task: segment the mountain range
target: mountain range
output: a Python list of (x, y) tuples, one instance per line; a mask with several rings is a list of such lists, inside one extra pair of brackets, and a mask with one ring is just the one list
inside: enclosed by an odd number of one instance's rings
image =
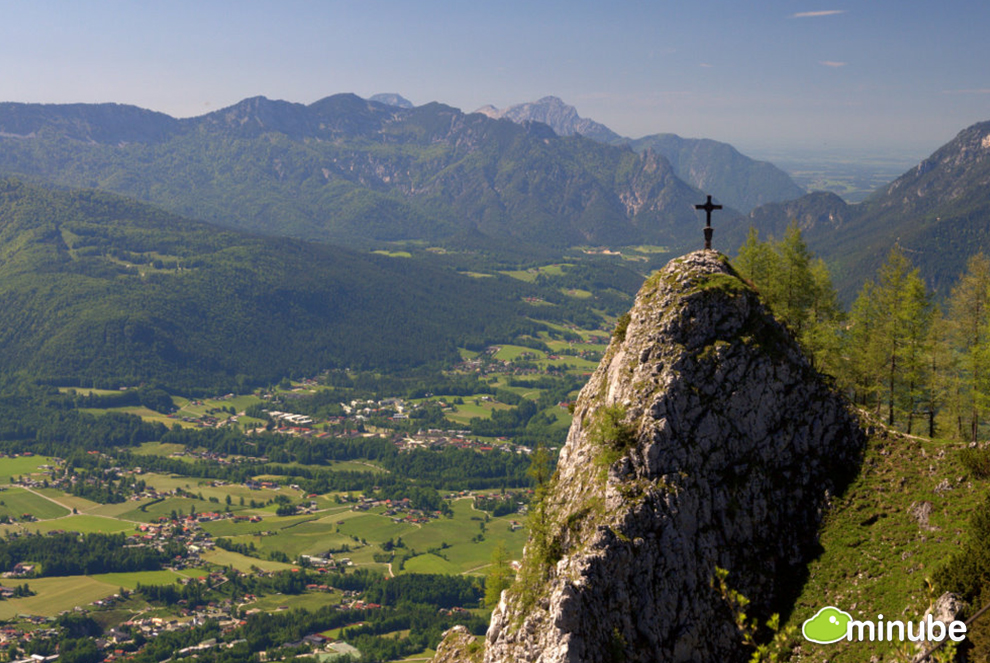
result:
[[(667, 159), (653, 150), (638, 153), (627, 146), (612, 146), (578, 136), (560, 136), (543, 123), (499, 120), (434, 103), (412, 108), (366, 100), (344, 93), (305, 105), (257, 97), (200, 117), (183, 119), (116, 104), (52, 106), (10, 103), (0, 104), (0, 172), (64, 186), (98, 188), (149, 202), (184, 216), (247, 230), (366, 247), (377, 242), (418, 240), (453, 247), (466, 247), (513, 255), (555, 252), (570, 246), (650, 243), (677, 252), (697, 246), (700, 217), (693, 206), (704, 200), (702, 192), (680, 179)], [(742, 241), (742, 216), (727, 209), (721, 218), (723, 236)]]
[(915, 167), (859, 204), (849, 204), (831, 192), (804, 193), (774, 165), (749, 159), (729, 145), (706, 139), (687, 139), (671, 134), (657, 134), (637, 139), (624, 138), (599, 123), (580, 117), (575, 109), (554, 96), (536, 101), (499, 110), (489, 106), (478, 110), (490, 116), (521, 122), (538, 121), (546, 123), (560, 135), (582, 134), (608, 144), (632, 146), (637, 152), (654, 151), (665, 158), (679, 177), (702, 190), (716, 192), (722, 201), (748, 213), (747, 222), (766, 236), (781, 237), (789, 222), (797, 222), (812, 250), (827, 259), (843, 299), (851, 302), (864, 281), (874, 275), (895, 242), (902, 246), (939, 297), (947, 295), (970, 256), (979, 251), (990, 251), (990, 233), (986, 221), (990, 216), (990, 121), (970, 126)]
[(634, 139), (621, 136), (604, 125), (589, 119), (580, 117), (576, 109), (555, 96), (547, 96), (535, 102), (514, 105), (501, 110), (489, 105), (475, 111), (494, 118), (505, 118), (520, 123), (533, 121), (545, 123), (561, 136), (581, 135), (609, 145), (628, 145), (640, 154), (652, 149), (670, 162), (677, 176), (700, 190), (711, 193), (727, 205), (747, 213), (760, 205), (794, 199), (806, 193), (785, 172), (768, 162), (754, 160), (745, 156), (729, 144), (707, 139), (684, 138), (671, 133), (661, 133)]
[(651, 244), (667, 256), (697, 248), (703, 216), (694, 209), (708, 191), (727, 207), (715, 217), (717, 248), (732, 253), (742, 242), (749, 225), (779, 238), (790, 221), (798, 221), (811, 248), (828, 262), (844, 300), (851, 301), (864, 279), (873, 275), (894, 242), (899, 242), (939, 294), (945, 294), (971, 254), (990, 248), (987, 229), (990, 123), (975, 124), (907, 173), (860, 204), (850, 205), (830, 193), (814, 193), (792, 198), (794, 184), (771, 165), (750, 160), (727, 144), (660, 134), (634, 140), (623, 138), (553, 97), (499, 111), (490, 107), (468, 114), (436, 102), (416, 107), (397, 94), (380, 95), (377, 102), (342, 93), (307, 105), (256, 97), (199, 117), (180, 119), (138, 108), (114, 104), (73, 105), (0, 104), (0, 173), (35, 182), (109, 191), (154, 204), (179, 215), (252, 232), (330, 242), (364, 250), (396, 242), (422, 247), (431, 245), (514, 261), (555, 260), (570, 246)]

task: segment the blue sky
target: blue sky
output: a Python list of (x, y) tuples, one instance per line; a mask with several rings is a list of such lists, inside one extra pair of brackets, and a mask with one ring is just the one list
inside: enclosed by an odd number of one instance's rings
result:
[(621, 134), (635, 137), (661, 132), (723, 140), (749, 151), (790, 147), (814, 150), (903, 150), (925, 156), (971, 123), (990, 119), (990, 2), (946, 0), (775, 0), (756, 2), (697, 0), (606, 3), (594, 2), (493, 2), (408, 0), (304, 1), (201, 0), (194, 2), (0, 0), (0, 101), (60, 103), (117, 101), (181, 116), (201, 115), (254, 95), (305, 103), (339, 92), (398, 92), (417, 104), (438, 100), (469, 112), (487, 103), (502, 107), (553, 94), (576, 106), (581, 115), (603, 122)]

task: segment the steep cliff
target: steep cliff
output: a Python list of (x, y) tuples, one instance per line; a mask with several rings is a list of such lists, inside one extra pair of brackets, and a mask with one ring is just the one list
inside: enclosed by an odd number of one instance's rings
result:
[(750, 614), (764, 616), (791, 603), (808, 560), (816, 550), (816, 533), (828, 500), (856, 468), (865, 437), (844, 403), (809, 365), (786, 330), (768, 314), (755, 292), (735, 274), (722, 255), (703, 250), (672, 261), (644, 284), (627, 319), (620, 322), (606, 355), (578, 399), (574, 421), (546, 496), (531, 516), (531, 534), (519, 580), (504, 595), (490, 622), (485, 662), (707, 661), (740, 660), (747, 656), (731, 610), (712, 580), (718, 568), (728, 571), (727, 585), (751, 599)]

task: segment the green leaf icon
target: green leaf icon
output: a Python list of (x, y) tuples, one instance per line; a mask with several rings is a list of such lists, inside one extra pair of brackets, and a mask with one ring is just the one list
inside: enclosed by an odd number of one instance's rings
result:
[(818, 611), (814, 616), (804, 622), (802, 632), (806, 639), (817, 644), (831, 644), (846, 637), (848, 624), (852, 617), (847, 613), (831, 606), (826, 606)]

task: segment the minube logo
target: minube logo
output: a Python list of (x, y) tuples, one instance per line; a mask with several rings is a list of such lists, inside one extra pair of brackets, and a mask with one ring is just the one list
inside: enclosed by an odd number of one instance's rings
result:
[(831, 644), (847, 637), (848, 626), (852, 619), (850, 614), (831, 606), (826, 606), (818, 611), (814, 616), (804, 622), (801, 630), (806, 640), (819, 644)]
[(930, 614), (924, 619), (916, 623), (897, 620), (885, 621), (883, 615), (879, 615), (876, 621), (857, 621), (848, 613), (832, 606), (826, 606), (802, 624), (802, 633), (806, 640), (819, 644), (831, 644), (843, 639), (851, 641), (855, 640), (886, 641), (941, 642), (947, 637), (951, 640), (958, 642), (966, 638), (967, 624), (958, 620), (948, 624), (934, 620)]

